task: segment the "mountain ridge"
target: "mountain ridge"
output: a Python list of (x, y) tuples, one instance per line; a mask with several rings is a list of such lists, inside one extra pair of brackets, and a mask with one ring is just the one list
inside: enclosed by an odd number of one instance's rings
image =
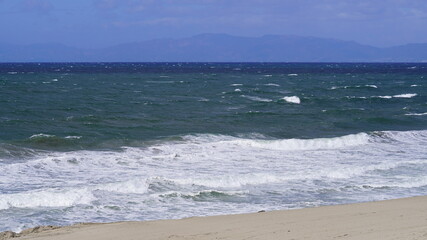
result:
[(7, 44), (0, 44), (0, 62), (427, 62), (427, 43), (413, 43), (391, 47), (382, 48), (356, 43), (358, 42), (326, 38), (295, 36), (297, 35), (266, 35), (259, 37), (246, 37), (223, 34), (204, 33), (190, 37), (176, 39), (170, 38), (158, 39), (129, 43), (125, 43), (98, 49), (84, 49), (53, 43), (27, 45)]

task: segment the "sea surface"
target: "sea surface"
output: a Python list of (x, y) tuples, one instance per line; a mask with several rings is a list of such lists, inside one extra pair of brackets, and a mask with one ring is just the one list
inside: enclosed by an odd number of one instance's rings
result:
[(427, 64), (402, 63), (388, 64), (367, 64), (241, 63), (1, 63), (0, 68), (0, 230), (18, 230), (39, 225), (66, 225), (82, 222), (102, 222), (162, 219), (300, 208), (400, 198), (427, 194)]

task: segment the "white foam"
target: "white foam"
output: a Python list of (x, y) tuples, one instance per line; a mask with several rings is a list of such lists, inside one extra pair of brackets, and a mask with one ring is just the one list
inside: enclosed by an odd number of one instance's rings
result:
[(169, 180), (179, 184), (188, 185), (196, 185), (208, 187), (213, 188), (240, 188), (247, 185), (258, 185), (262, 184), (278, 182), (283, 181), (283, 178), (269, 174), (265, 173), (258, 173), (254, 174), (249, 174), (226, 176), (220, 176), (201, 178), (193, 178), (173, 179)]
[(367, 97), (361, 96), (363, 97), (351, 96), (346, 96), (346, 98), (351, 99), (367, 99)]
[(265, 98), (257, 97), (258, 96), (254, 96), (240, 95), (243, 97), (249, 99), (253, 101), (264, 102), (272, 102), (273, 100)]
[(80, 139), (83, 137), (81, 136), (66, 136), (65, 139)]
[(298, 76), (298, 74), (288, 74), (288, 76)]
[(272, 77), (272, 75), (264, 75), (264, 77)]
[(88, 204), (97, 199), (92, 192), (97, 191), (106, 191), (118, 193), (122, 193), (143, 194), (148, 192), (149, 185), (147, 179), (136, 178), (131, 180), (111, 183), (101, 184), (79, 188), (61, 189), (56, 189), (36, 190), (25, 192), (10, 194), (0, 194), (0, 210), (14, 207), (17, 208), (51, 207), (66, 207), (81, 204)]
[(201, 97), (201, 98), (196, 101), (202, 102), (206, 102), (211, 101), (209, 99)]
[(235, 83), (237, 84), (232, 84), (229, 86), (243, 86), (243, 84), (239, 84)]
[(420, 85), (414, 84), (412, 85), (409, 86), (411, 87), (418, 87)]
[(390, 99), (393, 97), (391, 96), (386, 95), (384, 96), (372, 96), (375, 97), (386, 99)]
[[(71, 224), (76, 221), (95, 221), (100, 215), (109, 216), (108, 220), (112, 221), (182, 217), (203, 214), (221, 214), (229, 212), (243, 212), (260, 208), (259, 202), (263, 202), (262, 209), (297, 207), (305, 207), (313, 204), (312, 197), (317, 202), (331, 203), (329, 192), (321, 195), (315, 194), (324, 189), (334, 189), (333, 197), (345, 198), (355, 202), (374, 197), (378, 198), (398, 196), (402, 197), (425, 191), (425, 174), (427, 167), (426, 155), (427, 131), (382, 131), (371, 133), (361, 133), (329, 138), (295, 139), (272, 139), (257, 133), (235, 136), (211, 134), (197, 134), (143, 143), (140, 147), (125, 147), (116, 151), (101, 150), (97, 151), (39, 152), (25, 159), (0, 164), (0, 209), (14, 208), (26, 208), (27, 214), (45, 214), (45, 207), (62, 208), (72, 206), (70, 211), (49, 211), (53, 219), (66, 219), (64, 224)], [(233, 201), (223, 201), (222, 197), (211, 201), (192, 198), (210, 191), (229, 193), (244, 192), (241, 196), (226, 196)], [(20, 211), (10, 210), (12, 217), (5, 219), (0, 216), (0, 230), (18, 226), (27, 219), (18, 216)], [(378, 189), (356, 188), (363, 185), (390, 186), (389, 190), (378, 196)], [(32, 224), (39, 225), (40, 221), (36, 217)], [(346, 186), (357, 186), (353, 189), (342, 189)], [(9, 219), (19, 219), (11, 224)]]
[(398, 98), (411, 98), (417, 96), (417, 94), (415, 93), (410, 93), (406, 94), (400, 94), (391, 96), (387, 95), (381, 96), (370, 96), (373, 98), (381, 98), (385, 99)]
[(188, 197), (197, 197), (207, 193), (207, 194), (215, 192), (218, 193), (226, 195), (233, 196), (243, 195), (248, 193), (248, 191), (233, 191), (229, 190), (225, 191), (216, 189), (209, 189), (200, 191), (192, 192), (185, 192), (169, 191), (158, 194), (154, 194), (154, 195), (161, 196), (175, 196), (187, 198)]
[(404, 115), (413, 116), (420, 116), (427, 115), (427, 112), (423, 113), (408, 113)]
[(278, 84), (272, 83), (263, 84), (266, 86), (271, 86), (280, 87), (280, 85)]
[(347, 86), (333, 86), (330, 88), (331, 90), (340, 89), (355, 88), (361, 88), (365, 87), (374, 88), (378, 88), (378, 86), (371, 84), (366, 84), (368, 85), (363, 85)]
[(360, 134), (355, 134), (332, 138), (301, 139), (294, 139), (272, 140), (250, 140), (252, 139), (237, 140), (238, 144), (247, 145), (254, 147), (264, 148), (274, 150), (283, 150), (287, 151), (304, 150), (334, 149), (360, 145), (365, 144), (369, 142), (369, 135), (365, 133), (358, 133)]
[(149, 185), (146, 179), (137, 178), (135, 179), (134, 179), (122, 182), (110, 183), (102, 185), (92, 187), (92, 190), (101, 190), (120, 193), (132, 193), (143, 194), (148, 192), (148, 189)]
[(60, 190), (38, 190), (26, 192), (11, 194), (0, 194), (0, 209), (17, 208), (23, 208), (46, 207), (64, 207), (71, 206), (79, 204), (87, 204), (96, 199), (89, 190), (85, 188), (78, 188), (80, 189)]
[(417, 94), (415, 93), (406, 93), (408, 94), (402, 94), (392, 96), (395, 98), (411, 98), (417, 96)]
[(392, 180), (393, 181), (379, 183), (377, 184), (369, 184), (368, 186), (376, 188), (390, 187), (395, 188), (417, 188), (427, 186), (427, 177), (423, 176), (425, 177), (414, 177), (407, 179), (398, 179), (401, 180), (397, 182)]
[(41, 134), (35, 134), (29, 137), (30, 139), (43, 138), (48, 138), (55, 137), (55, 135), (52, 135), (40, 133)]
[(238, 89), (238, 88), (233, 91), (237, 92), (241, 92), (241, 89)]
[(286, 96), (281, 99), (285, 100), (287, 102), (291, 103), (300, 104), (301, 102), (300, 98), (297, 96)]

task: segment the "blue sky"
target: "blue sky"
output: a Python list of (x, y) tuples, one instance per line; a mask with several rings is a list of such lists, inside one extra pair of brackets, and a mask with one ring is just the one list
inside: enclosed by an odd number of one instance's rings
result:
[(61, 43), (72, 46), (91, 48), (103, 47), (121, 43), (132, 42), (158, 38), (181, 38), (203, 33), (225, 33), (242, 36), (261, 36), (267, 34), (294, 35), (323, 37), (357, 41), (361, 43), (377, 46), (390, 46), (408, 43), (421, 42), (427, 43), (427, 2), (422, 0), (276, 0), (0, 0), (0, 25), (1, 35), (0, 42), (21, 44), (44, 43)]

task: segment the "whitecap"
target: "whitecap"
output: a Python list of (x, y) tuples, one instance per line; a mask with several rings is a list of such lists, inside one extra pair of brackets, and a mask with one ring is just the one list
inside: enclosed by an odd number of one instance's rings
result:
[(285, 100), (287, 102), (291, 103), (300, 104), (301, 101), (299, 97), (297, 96), (286, 96), (281, 99)]
[(86, 188), (74, 188), (76, 189), (62, 190), (55, 189), (41, 190), (37, 190), (18, 193), (10, 194), (0, 194), (0, 209), (17, 208), (24, 208), (47, 207), (64, 207), (71, 206), (79, 204), (88, 204), (96, 199), (91, 192)]
[(423, 113), (408, 113), (404, 115), (411, 116), (420, 116), (427, 115), (427, 112)]
[(48, 138), (55, 137), (55, 135), (52, 135), (40, 133), (41, 134), (35, 134), (29, 137), (29, 139), (45, 138)]
[(81, 136), (66, 136), (65, 139), (80, 139), (83, 137)]
[(236, 88), (238, 89), (233, 90), (236, 92), (241, 92), (243, 90)]
[(288, 151), (303, 150), (333, 149), (337, 149), (345, 147), (354, 146), (365, 144), (369, 142), (369, 135), (365, 133), (361, 133), (357, 134), (353, 134), (340, 137), (330, 138), (303, 139), (294, 139), (272, 140), (252, 140), (248, 139), (242, 140), (236, 140), (236, 144), (275, 150), (284, 150)]
[(256, 96), (252, 96), (242, 95), (240, 96), (248, 99), (249, 99), (253, 101), (264, 102), (272, 102), (273, 100), (265, 98), (258, 97)]
[(361, 96), (363, 97), (351, 96), (346, 96), (346, 98), (351, 99), (367, 99), (367, 97)]
[(266, 86), (271, 86), (280, 87), (280, 85), (278, 84), (272, 83), (263, 84)]
[(206, 102), (211, 101), (209, 99), (201, 97), (201, 98), (196, 101), (202, 102)]
[(395, 98), (411, 98), (417, 96), (417, 94), (415, 93), (406, 93), (408, 94), (402, 94), (392, 96)]
[(10, 194), (0, 194), (0, 210), (14, 207), (19, 208), (54, 207), (65, 207), (74, 206), (80, 204), (89, 204), (97, 199), (94, 194), (95, 191), (106, 191), (118, 193), (133, 194), (142, 194), (147, 193), (149, 185), (146, 179), (138, 178), (126, 181), (102, 184), (78, 188), (54, 189), (42, 189)]
[(390, 99), (393, 97), (391, 96), (385, 95), (387, 96), (372, 96), (375, 97), (386, 99)]
[(298, 76), (298, 74), (288, 74), (288, 76)]

